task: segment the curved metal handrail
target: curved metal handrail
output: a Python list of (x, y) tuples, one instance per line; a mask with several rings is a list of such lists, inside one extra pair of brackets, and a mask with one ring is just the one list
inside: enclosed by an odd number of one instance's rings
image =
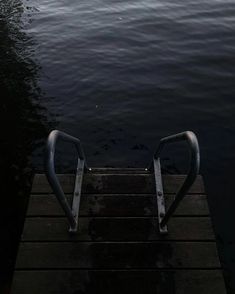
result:
[[(70, 232), (74, 232), (77, 230), (78, 222), (78, 213), (80, 201), (81, 187), (83, 172), (87, 167), (83, 150), (81, 146), (80, 140), (63, 132), (56, 130), (52, 130), (48, 137), (46, 148), (45, 165), (45, 170), (47, 178), (51, 186), (53, 191), (55, 194), (67, 217), (70, 225)], [(73, 199), (72, 210), (70, 207), (66, 199), (65, 195), (58, 179), (56, 175), (54, 159), (55, 155), (55, 149), (57, 141), (59, 138), (63, 140), (74, 144), (76, 148), (78, 155), (78, 164), (76, 173), (74, 193)]]
[[(200, 154), (198, 141), (196, 135), (190, 131), (186, 131), (181, 133), (166, 137), (161, 139), (158, 147), (154, 155), (154, 159), (150, 169), (154, 167), (156, 182), (158, 205), (158, 210), (159, 226), (160, 232), (164, 233), (168, 231), (167, 230), (166, 225), (169, 219), (175, 211), (180, 202), (184, 197), (194, 182), (198, 174), (200, 165)], [(165, 214), (165, 208), (163, 196), (162, 185), (157, 178), (159, 178), (159, 173), (161, 176), (160, 165), (160, 155), (162, 150), (166, 144), (171, 143), (178, 142), (181, 141), (187, 141), (190, 149), (190, 153), (191, 157), (189, 170), (185, 180), (179, 189), (175, 196), (176, 197)]]

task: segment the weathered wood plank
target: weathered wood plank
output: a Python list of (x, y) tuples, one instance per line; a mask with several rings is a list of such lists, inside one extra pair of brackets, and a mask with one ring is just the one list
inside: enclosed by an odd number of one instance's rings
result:
[(81, 269), (103, 269), (148, 268), (150, 269), (159, 268), (220, 268), (220, 263), (217, 254), (216, 246), (214, 242), (129, 242), (108, 242), (104, 243), (100, 242), (70, 242), (36, 243), (27, 242), (21, 243), (16, 264), (16, 269), (37, 269), (41, 268), (46, 269), (72, 268)]
[[(88, 174), (90, 173), (84, 175), (83, 185), (82, 190), (83, 193), (110, 193), (116, 193), (120, 194), (125, 193), (155, 193), (155, 189), (154, 178), (152, 174), (119, 174), (115, 175), (109, 174)], [(163, 175), (164, 193), (175, 193), (186, 177), (183, 175)], [(50, 187), (44, 174), (36, 174), (34, 180), (32, 189), (32, 193), (52, 193), (51, 187)], [(74, 185), (74, 175), (58, 175), (58, 177), (65, 193), (72, 193)], [(203, 182), (201, 176), (198, 176), (194, 184), (190, 190), (190, 193), (204, 194), (204, 187)]]
[(148, 170), (147, 172), (145, 168), (107, 168), (103, 167), (105, 168), (90, 168), (93, 170), (90, 172), (97, 174), (115, 174), (113, 175), (120, 174), (143, 174), (150, 173)]
[(62, 270), (44, 271), (16, 271), (14, 277), (11, 294), (26, 294), (30, 293), (37, 294), (42, 294), (46, 293), (55, 294), (71, 294), (78, 293), (89, 294), (93, 293), (98, 294), (171, 294), (212, 294), (226, 294), (222, 273), (218, 270), (176, 270), (162, 271), (158, 270), (140, 271), (87, 271), (88, 270), (81, 271), (77, 270), (69, 271)]
[[(83, 194), (81, 198), (81, 202), (79, 214), (81, 216), (149, 216), (157, 214), (156, 196), (149, 194), (144, 195), (140, 194), (135, 195), (113, 194), (99, 194), (95, 195), (87, 194)], [(45, 194), (41, 195), (33, 194), (30, 198), (27, 214), (29, 216), (63, 216), (64, 213), (54, 194)], [(174, 215), (208, 216), (209, 214), (207, 199), (205, 195), (197, 194), (193, 194), (191, 195), (187, 195), (181, 202)], [(165, 195), (166, 206), (169, 207), (170, 203), (172, 203), (174, 196), (169, 194)], [(69, 202), (71, 202), (71, 195), (67, 195)]]
[(72, 241), (76, 240), (89, 241), (131, 241), (170, 240), (214, 240), (214, 236), (210, 221), (210, 218), (206, 217), (179, 217), (171, 219), (168, 225), (169, 233), (166, 235), (160, 235), (158, 230), (157, 221), (152, 218), (89, 218), (83, 217), (79, 219), (79, 230), (77, 234), (68, 234), (68, 223), (66, 218), (57, 218), (35, 217), (26, 219), (22, 236), (22, 241)]

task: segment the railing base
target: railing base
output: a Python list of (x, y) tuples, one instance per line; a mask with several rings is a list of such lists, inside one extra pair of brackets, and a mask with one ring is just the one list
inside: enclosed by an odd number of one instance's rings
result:
[(161, 222), (165, 215), (165, 203), (163, 189), (162, 181), (161, 170), (160, 159), (158, 158), (153, 160), (154, 171), (156, 188), (157, 203), (158, 211), (158, 224), (159, 230), (161, 234), (168, 234), (167, 225), (163, 226), (161, 226)]
[(74, 217), (76, 224), (77, 225), (73, 228), (70, 226), (69, 232), (72, 233), (76, 233), (78, 229), (78, 220), (80, 203), (81, 195), (82, 182), (83, 178), (85, 161), (78, 158), (78, 162), (75, 180), (74, 191), (72, 206), (72, 213)]

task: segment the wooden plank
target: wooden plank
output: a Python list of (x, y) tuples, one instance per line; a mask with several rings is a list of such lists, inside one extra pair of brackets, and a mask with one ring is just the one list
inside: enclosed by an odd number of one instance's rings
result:
[(148, 170), (147, 172), (145, 168), (95, 168), (93, 167), (91, 172), (97, 174), (115, 174), (113, 175), (120, 174), (143, 174), (150, 173)]
[[(154, 178), (152, 174), (120, 174), (116, 175), (108, 174), (85, 174), (84, 177), (82, 191), (84, 193), (109, 193), (107, 194), (114, 193), (120, 194), (125, 193), (155, 193)], [(164, 193), (175, 193), (186, 177), (183, 175), (163, 175)], [(34, 180), (32, 189), (32, 193), (36, 194), (45, 193), (51, 193), (52, 191), (50, 187), (44, 174), (36, 174)], [(58, 175), (59, 180), (65, 193), (72, 193), (74, 185), (74, 176), (70, 174), (65, 175)], [(203, 182), (201, 176), (198, 176), (194, 184), (190, 190), (190, 193), (195, 194), (204, 194), (204, 187)]]
[(172, 294), (184, 294), (188, 293), (193, 294), (226, 294), (222, 273), (218, 270), (183, 270), (155, 271), (151, 270), (147, 271), (86, 271), (88, 270), (81, 271), (77, 270), (69, 271), (64, 270), (40, 271), (16, 271), (14, 277), (11, 294), (26, 294), (30, 293), (37, 294), (42, 294), (46, 293), (55, 294), (70, 294), (79, 293), (88, 294), (92, 293), (99, 294)]
[(46, 269), (66, 269), (70, 268), (83, 269), (104, 269), (147, 268), (151, 269), (158, 268), (220, 268), (220, 263), (217, 255), (216, 244), (213, 242), (125, 242), (56, 242), (51, 243), (43, 242), (40, 243), (34, 242), (21, 243), (16, 264), (16, 269), (37, 269), (41, 268)]
[(171, 219), (168, 226), (169, 232), (167, 235), (159, 235), (157, 223), (153, 218), (101, 218), (89, 218), (83, 217), (79, 219), (79, 230), (77, 234), (68, 234), (68, 223), (66, 218), (58, 218), (34, 217), (32, 218), (27, 218), (25, 222), (22, 238), (23, 241), (72, 241), (76, 240), (89, 241), (131, 241), (170, 240), (214, 240), (214, 236), (209, 217), (179, 217)]
[[(144, 195), (140, 194), (134, 195), (126, 194), (99, 194), (95, 195), (87, 194), (83, 194), (81, 198), (81, 204), (79, 214), (81, 216), (149, 216), (157, 214), (156, 198), (155, 194), (148, 194)], [(64, 213), (54, 194), (45, 194), (41, 195), (33, 194), (30, 198), (27, 214), (29, 216), (64, 216)], [(185, 197), (179, 205), (174, 215), (208, 216), (209, 212), (207, 198), (205, 195), (197, 194), (192, 194)], [(175, 196), (168, 194), (165, 197), (167, 209), (172, 202)], [(69, 202), (71, 202), (72, 195), (67, 195)]]

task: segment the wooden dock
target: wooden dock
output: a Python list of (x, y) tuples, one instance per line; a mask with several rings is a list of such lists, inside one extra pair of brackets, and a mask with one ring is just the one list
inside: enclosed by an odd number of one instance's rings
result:
[[(224, 281), (211, 222), (202, 178), (199, 176), (187, 196), (183, 199), (176, 212), (169, 222), (167, 235), (160, 235), (158, 231), (156, 194), (154, 176), (142, 169), (98, 169), (84, 175), (79, 222), (79, 231), (72, 236), (68, 231), (68, 223), (46, 179), (44, 174), (37, 174), (34, 180), (22, 237), (17, 258), (11, 294), (25, 294), (29, 293), (38, 294), (132, 294), (222, 294), (226, 293)], [(165, 197), (167, 206), (172, 202), (175, 193), (185, 176), (175, 175), (164, 175), (163, 180)], [(59, 175), (60, 182), (67, 197), (71, 200), (74, 184), (74, 175)]]

